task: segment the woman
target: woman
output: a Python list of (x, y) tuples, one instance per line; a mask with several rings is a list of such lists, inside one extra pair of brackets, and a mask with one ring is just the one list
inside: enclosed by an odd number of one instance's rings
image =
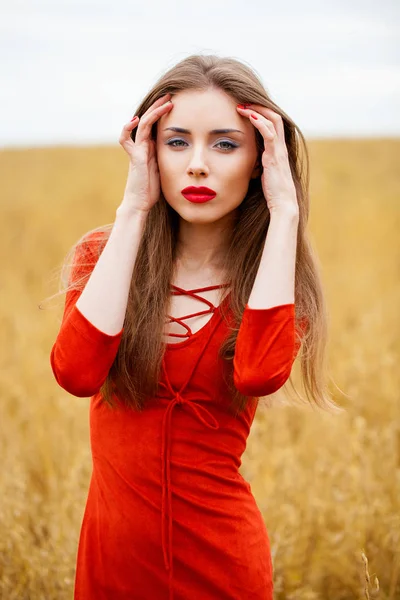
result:
[(336, 406), (328, 395), (324, 370), (326, 316), (319, 274), (306, 232), (309, 207), (307, 170), (304, 174), (299, 154), (299, 138), (308, 158), (303, 136), (293, 122), (270, 98), (252, 70), (237, 60), (212, 56), (189, 56), (164, 74), (143, 101), (131, 123), (124, 125), (119, 142), (129, 157), (129, 171), (124, 195), (113, 224), (92, 231), (76, 244), (61, 327), (51, 353), (51, 365), (58, 383), (74, 396), (91, 397), (90, 420), (93, 469), (78, 549), (75, 600), (232, 599), (270, 600), (273, 596), (273, 572), (267, 528), (248, 484), (238, 472), (259, 398), (279, 390), (289, 378), (294, 360), (302, 346), (301, 367), (308, 401), (331, 411)]

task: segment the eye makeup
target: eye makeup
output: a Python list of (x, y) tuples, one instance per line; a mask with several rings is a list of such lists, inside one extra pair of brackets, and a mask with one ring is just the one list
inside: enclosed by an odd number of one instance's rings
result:
[[(230, 147), (220, 148), (220, 149), (224, 151), (228, 151), (236, 148), (240, 146), (229, 140), (221, 140), (215, 143), (215, 145), (222, 144), (228, 144), (229, 146)], [(182, 142), (186, 144), (185, 140), (184, 140), (180, 138), (173, 138), (175, 139), (168, 140), (165, 144), (174, 148), (182, 147), (184, 146), (174, 146), (173, 144), (177, 142)]]

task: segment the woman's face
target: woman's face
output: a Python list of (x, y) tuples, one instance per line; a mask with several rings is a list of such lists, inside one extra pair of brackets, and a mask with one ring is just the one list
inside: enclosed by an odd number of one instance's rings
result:
[[(183, 219), (192, 223), (209, 223), (219, 220), (236, 209), (241, 203), (246, 195), (251, 177), (256, 177), (259, 173), (255, 166), (258, 156), (254, 126), (237, 112), (235, 100), (220, 89), (209, 89), (205, 91), (190, 90), (180, 92), (172, 97), (173, 108), (157, 122), (157, 135), (156, 148), (160, 177), (161, 188), (166, 200)], [(204, 186), (216, 191), (216, 197), (204, 203), (192, 203), (183, 196), (181, 191), (188, 186)], [(212, 133), (216, 129), (235, 129), (227, 133)], [(170, 129), (179, 128), (187, 130), (184, 134)]]

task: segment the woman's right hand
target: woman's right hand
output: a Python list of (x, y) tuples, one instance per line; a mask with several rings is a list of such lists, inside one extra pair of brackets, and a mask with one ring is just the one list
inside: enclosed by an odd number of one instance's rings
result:
[[(129, 210), (135, 210), (147, 213), (160, 198), (160, 181), (156, 153), (156, 141), (151, 139), (152, 127), (161, 116), (168, 113), (173, 106), (170, 100), (171, 94), (167, 94), (153, 103), (140, 119), (137, 117), (123, 127), (119, 140), (120, 144), (130, 157), (129, 170), (123, 200), (120, 206)], [(135, 141), (131, 139), (131, 133), (138, 126)]]

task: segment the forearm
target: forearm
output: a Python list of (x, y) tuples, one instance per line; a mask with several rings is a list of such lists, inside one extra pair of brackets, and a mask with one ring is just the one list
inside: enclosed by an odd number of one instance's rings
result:
[(299, 218), (297, 214), (275, 214), (271, 213), (271, 218), (258, 271), (248, 302), (249, 307), (255, 309), (266, 309), (281, 305), (294, 303), (295, 277), (296, 254), (298, 225)]
[(146, 219), (146, 214), (122, 209), (117, 209), (116, 218), (108, 240), (89, 278), (85, 287), (77, 301), (76, 306), (86, 319), (101, 331), (109, 335), (114, 335), (120, 332), (123, 327), (133, 271)]

